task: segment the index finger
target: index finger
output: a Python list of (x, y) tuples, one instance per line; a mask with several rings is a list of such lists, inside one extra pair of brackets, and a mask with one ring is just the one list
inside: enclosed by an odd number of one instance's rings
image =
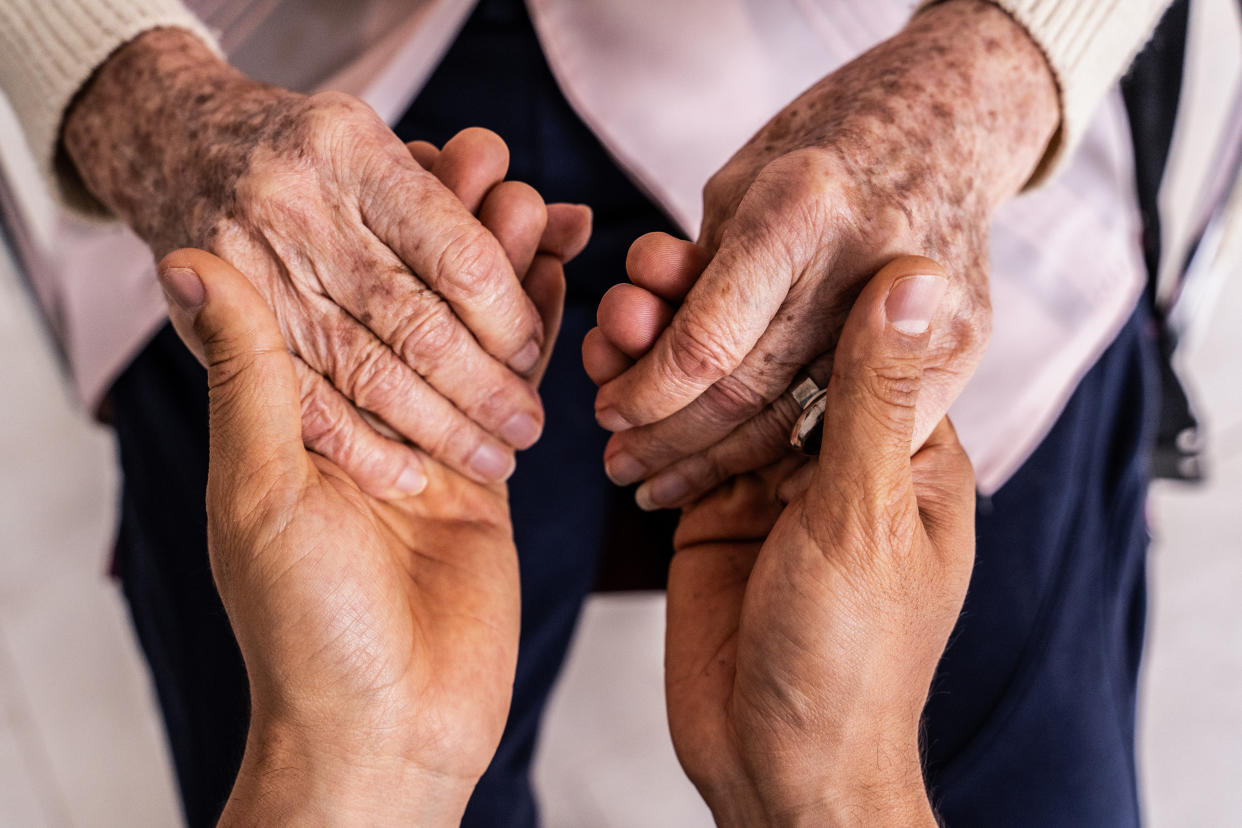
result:
[(596, 418), (600, 425), (614, 432), (658, 421), (689, 405), (714, 383), (733, 372), (757, 344), (782, 305), (792, 283), (791, 263), (769, 247), (734, 235), (727, 238), (651, 350), (630, 369), (601, 388), (596, 398)]

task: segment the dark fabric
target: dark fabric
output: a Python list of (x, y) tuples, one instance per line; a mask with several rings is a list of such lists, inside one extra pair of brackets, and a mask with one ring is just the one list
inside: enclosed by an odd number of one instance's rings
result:
[(1121, 83), (1134, 148), (1136, 189), (1144, 227), (1144, 256), (1152, 281), (1151, 299), (1155, 299), (1154, 282), (1161, 256), (1161, 228), (1158, 197), (1171, 146), (1183, 79), (1189, 9), (1189, 0), (1175, 0), (1165, 13), (1149, 41), (1136, 58)]
[(1159, 422), (1153, 454), (1153, 476), (1188, 481), (1203, 480), (1201, 460), (1204, 448), (1195, 408), (1172, 360), (1179, 336), (1164, 320), (1167, 307), (1157, 302), (1162, 235), (1159, 195), (1171, 148), (1183, 80), (1190, 0), (1177, 0), (1168, 9), (1149, 40), (1121, 82), (1134, 147), (1136, 192), (1143, 223), (1143, 245), (1145, 262), (1149, 275), (1146, 296), (1151, 306), (1156, 309), (1161, 395)]
[(1135, 766), (1135, 704), (1146, 609), (1145, 561), (1149, 539), (1144, 512), (1158, 392), (1155, 348), (1148, 309), (1141, 304), (1113, 344), (1083, 380), (1047, 438), (1011, 480), (991, 498), (981, 498), (977, 511), (977, 561), (964, 611), (940, 666), (926, 710), (924, 740), (933, 799), (950, 826), (1128, 826), (1140, 823)]
[(228, 795), (241, 760), (248, 720), (248, 687), (242, 660), (212, 580), (206, 549), (205, 496), (208, 450), (206, 374), (169, 326), (164, 328), (111, 388), (112, 421), (117, 433), (123, 477), (121, 512), (114, 564), (156, 687), (188, 823), (193, 827), (213, 825)]
[[(1133, 764), (1133, 698), (1142, 633), (1145, 464), (1151, 389), (1149, 345), (1140, 313), (1084, 381), (1050, 436), (1009, 485), (979, 507), (979, 560), (965, 615), (942, 667), (928, 711), (927, 746), (936, 800), (951, 825), (1128, 825), (1136, 821)], [(608, 486), (599, 463), (606, 436), (592, 423), (592, 387), (579, 366), (578, 346), (604, 289), (623, 278), (627, 244), (646, 231), (670, 228), (666, 219), (621, 173), (565, 103), (549, 74), (519, 0), (489, 0), (482, 4), (397, 129), (403, 138), (441, 142), (466, 125), (486, 125), (504, 136), (512, 148), (512, 176), (533, 183), (549, 200), (584, 201), (595, 209), (596, 233), (591, 245), (568, 270), (569, 298), (564, 329), (543, 391), (548, 424), (541, 444), (521, 457), (512, 488), (523, 592), (523, 629), (512, 715), (499, 751), (471, 801), (466, 826), (532, 826), (537, 815), (527, 776), (542, 707), (562, 662), (582, 600), (597, 577), (598, 551), (624, 541), (626, 551), (654, 550), (651, 567), (660, 568), (668, 557), (672, 515), (646, 516), (633, 507), (629, 492)], [(210, 825), (226, 798), (243, 749), (248, 707), (244, 670), (207, 567), (203, 506), (207, 450), (205, 376), (167, 327), (116, 382), (110, 397), (125, 479), (116, 566), (159, 694), (189, 824)]]

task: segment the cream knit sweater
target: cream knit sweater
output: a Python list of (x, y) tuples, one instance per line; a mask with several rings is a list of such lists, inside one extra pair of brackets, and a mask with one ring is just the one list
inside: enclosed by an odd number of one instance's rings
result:
[[(215, 46), (212, 35), (179, 0), (0, 0), (0, 85), (16, 110), (34, 154), (68, 202), (80, 207), (82, 202), (73, 197), (73, 176), (58, 175), (54, 167), (62, 115), (75, 94), (95, 70), (115, 49), (149, 28), (182, 26)], [(1061, 127), (1036, 177), (1043, 178), (1076, 144), (1102, 97), (1124, 71), (1171, 0), (993, 0), (1024, 26), (1045, 52), (1059, 85), (1062, 114)], [(926, 6), (940, 0), (923, 0)]]

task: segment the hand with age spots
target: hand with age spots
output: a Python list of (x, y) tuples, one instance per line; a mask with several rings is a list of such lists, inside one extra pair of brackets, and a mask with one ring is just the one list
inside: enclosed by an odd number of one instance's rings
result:
[[(105, 61), (65, 115), (62, 148), (90, 191), (134, 229), (159, 257), (180, 246), (211, 250), (247, 276), (274, 311), (293, 359), (301, 396), (306, 446), (339, 464), (366, 492), (387, 497), (417, 492), (427, 483), (427, 456), (483, 483), (501, 482), (512, 472), (515, 452), (536, 442), (544, 414), (529, 375), (547, 339), (537, 312), (518, 279), (538, 249), (563, 257), (577, 252), (564, 247), (590, 221), (586, 208), (545, 204), (529, 186), (503, 180), (509, 153), (500, 138), (483, 130), (466, 130), (432, 155), (405, 146), (367, 105), (344, 94), (299, 95), (252, 81), (222, 62), (191, 34), (175, 29), (154, 29), (137, 37)], [(505, 233), (534, 239), (507, 255)], [(204, 354), (191, 329), (178, 331), (202, 361)], [(497, 237), (484, 228), (489, 216), (497, 220)]]
[[(1047, 148), (1058, 121), (1057, 90), (1041, 51), (1006, 13), (984, 0), (947, 0), (920, 12), (903, 31), (821, 80), (778, 114), (709, 181), (704, 192), (705, 217), (697, 246), (658, 234), (637, 240), (626, 265), (633, 284), (614, 288), (600, 307), (600, 326), (584, 344), (589, 361), (619, 370), (599, 389), (595, 412), (601, 425), (615, 432), (605, 451), (605, 467), (618, 485), (641, 482), (637, 499), (646, 509), (684, 506), (728, 478), (774, 462), (789, 451), (788, 436), (799, 409), (786, 392), (803, 368), (822, 385), (831, 370), (831, 355), (846, 312), (869, 274), (897, 254), (925, 254), (942, 263), (951, 276), (930, 347), (915, 429), (918, 440), (927, 437), (969, 379), (985, 348), (991, 326), (987, 281), (987, 229), (994, 209), (1027, 182)], [(638, 355), (628, 347), (627, 337), (658, 322), (663, 332), (650, 352)]]
[[(424, 460), (425, 488), (417, 497), (379, 498), (365, 492), (340, 464), (304, 448), (298, 373), (275, 319), (248, 278), (205, 251), (179, 250), (160, 263), (161, 279), (179, 330), (193, 332), (207, 367), (210, 390), (210, 466), (207, 503), (211, 568), (242, 652), (250, 682), (251, 722), (243, 764), (221, 824), (381, 824), (456, 825), (502, 734), (512, 690), (520, 623), (518, 568), (504, 483), (480, 484), (433, 460)], [(548, 334), (531, 380), (543, 373), (559, 323), (565, 285), (560, 257), (535, 252), (540, 227), (505, 228), (506, 217), (483, 210), (483, 224), (505, 242), (508, 256), (529, 263), (517, 270)], [(563, 234), (558, 242), (571, 250), (584, 244), (585, 226), (553, 222)], [(435, 148), (422, 144), (411, 148), (423, 160), (436, 157)]]
[(790, 458), (756, 473), (738, 476), (684, 511), (675, 538), (676, 551), (669, 571), (665, 671), (669, 723), (678, 758), (722, 826), (809, 825), (936, 825), (923, 782), (917, 733), (933, 674), (964, 601), (974, 557), (974, 487), (970, 464), (946, 418), (912, 458), (910, 451), (935, 328), (919, 327), (942, 296), (944, 271), (925, 259), (905, 258), (888, 265), (864, 288), (844, 325), (830, 387), (825, 444), (817, 460)]

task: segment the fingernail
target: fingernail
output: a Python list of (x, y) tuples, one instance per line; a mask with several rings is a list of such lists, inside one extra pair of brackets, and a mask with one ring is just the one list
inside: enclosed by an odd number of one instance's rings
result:
[(648, 511), (655, 509), (673, 507), (690, 492), (689, 482), (681, 475), (676, 473), (669, 473), (655, 477), (640, 488), (643, 496), (638, 501), (638, 505)]
[(599, 425), (608, 431), (617, 432), (626, 430), (632, 427), (630, 423), (617, 411), (613, 408), (607, 407), (596, 412), (596, 418)]
[(181, 309), (191, 314), (196, 313), (205, 301), (205, 288), (198, 274), (190, 268), (175, 267), (165, 269), (159, 272), (158, 276), (165, 295)]
[(541, 432), (540, 424), (531, 414), (523, 412), (513, 415), (499, 430), (499, 436), (508, 443), (518, 449), (524, 449), (529, 447), (537, 441)]
[(400, 475), (397, 480), (395, 485), (398, 491), (411, 495), (420, 493), (427, 486), (427, 481), (421, 470), (413, 466), (407, 466)]
[(890, 290), (885, 307), (889, 323), (901, 333), (912, 336), (918, 336), (926, 332), (943, 296), (946, 286), (946, 278), (936, 275), (915, 275), (905, 277), (897, 281)]
[(622, 452), (614, 455), (606, 461), (605, 466), (607, 475), (614, 484), (621, 486), (629, 485), (643, 478), (647, 470), (645, 466), (629, 454)]
[(485, 443), (477, 449), (468, 462), (469, 468), (478, 476), (486, 480), (498, 482), (505, 480), (511, 473), (514, 463), (512, 457), (497, 446), (490, 443)]
[(538, 362), (541, 351), (539, 344), (532, 339), (510, 360), (509, 364), (511, 368), (519, 373), (525, 373), (531, 370)]

